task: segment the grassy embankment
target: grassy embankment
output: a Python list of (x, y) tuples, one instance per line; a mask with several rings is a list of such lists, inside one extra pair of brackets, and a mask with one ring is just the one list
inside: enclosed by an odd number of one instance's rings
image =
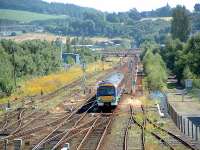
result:
[(52, 15), (44, 14), (36, 13), (25, 11), (17, 10), (1, 9), (0, 10), (0, 19), (14, 20), (16, 21), (29, 23), (28, 22), (39, 20), (43, 20), (56, 19), (63, 19), (67, 17), (63, 15)]
[[(76, 65), (72, 67), (67, 71), (61, 71), (56, 73), (41, 77), (37, 77), (33, 79), (21, 82), (20, 85), (22, 87), (15, 92), (9, 97), (7, 97), (0, 99), (0, 104), (5, 103), (9, 100), (19, 99), (23, 97), (37, 95), (41, 93), (41, 89), (44, 94), (52, 92), (59, 88), (76, 80), (80, 78), (83, 74), (82, 68), (80, 66)], [(88, 64), (86, 71), (86, 74), (94, 73), (96, 67), (96, 72), (98, 72), (102, 71), (103, 67), (102, 63), (101, 62), (98, 62), (94, 63)], [(111, 65), (111, 63), (104, 63), (104, 68), (105, 70), (111, 68), (113, 64), (113, 61)], [(118, 61), (117, 59), (113, 59), (113, 60), (115, 63), (114, 64)]]

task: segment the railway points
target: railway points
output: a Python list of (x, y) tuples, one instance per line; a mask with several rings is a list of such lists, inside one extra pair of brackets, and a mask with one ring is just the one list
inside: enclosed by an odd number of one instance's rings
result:
[[(6, 140), (8, 140), (8, 148), (12, 150), (16, 139), (21, 139), (23, 148), (26, 150), (30, 149), (34, 150), (49, 149), (55, 150), (60, 149), (67, 143), (72, 150), (80, 150), (84, 149), (89, 150), (105, 150), (109, 149), (114, 150), (120, 150), (139, 149), (143, 150), (148, 149), (193, 149), (197, 149), (196, 145), (188, 140), (181, 136), (180, 132), (172, 122), (171, 118), (160, 118), (155, 105), (147, 103), (144, 99), (143, 101), (142, 74), (138, 71), (141, 70), (140, 65), (131, 57), (126, 60), (124, 64), (106, 71), (97, 77), (90, 75), (93, 81), (90, 84), (91, 90), (86, 95), (82, 95), (79, 86), (81, 81), (77, 80), (59, 89), (52, 93), (38, 97), (33, 98), (37, 107), (29, 107), (34, 103), (27, 102), (25, 108), (13, 111), (2, 116), (0, 124), (2, 128), (0, 130), (1, 134), (8, 134), (0, 138), (0, 146), (4, 146)], [(124, 91), (120, 96), (117, 106), (112, 108), (108, 106), (102, 108), (98, 107), (96, 91), (96, 83), (107, 78), (118, 72), (123, 73), (124, 77), (123, 85)], [(48, 104), (56, 104), (56, 107), (49, 107)], [(56, 102), (58, 99), (58, 103), (51, 103), (52, 101)], [(167, 125), (161, 127), (162, 123)], [(47, 107), (43, 111), (42, 107)], [(133, 63), (130, 68), (130, 62)], [(135, 84), (132, 84), (133, 79)], [(65, 90), (70, 89), (70, 92)], [(171, 126), (167, 127), (169, 123)], [(176, 133), (175, 131), (171, 129), (176, 129)], [(77, 92), (76, 96), (73, 95)], [(112, 95), (112, 101), (114, 96)]]

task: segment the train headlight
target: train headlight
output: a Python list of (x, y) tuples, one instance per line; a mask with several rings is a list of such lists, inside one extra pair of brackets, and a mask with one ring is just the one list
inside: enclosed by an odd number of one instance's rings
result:
[(112, 97), (112, 101), (115, 101), (115, 97), (113, 95)]

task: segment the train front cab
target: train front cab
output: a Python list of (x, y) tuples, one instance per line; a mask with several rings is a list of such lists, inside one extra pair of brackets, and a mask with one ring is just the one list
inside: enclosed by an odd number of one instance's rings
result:
[(104, 86), (99, 86), (97, 90), (97, 103), (99, 107), (108, 106), (117, 106), (120, 99), (119, 89), (118, 91), (117, 88), (115, 86), (111, 85), (102, 85)]

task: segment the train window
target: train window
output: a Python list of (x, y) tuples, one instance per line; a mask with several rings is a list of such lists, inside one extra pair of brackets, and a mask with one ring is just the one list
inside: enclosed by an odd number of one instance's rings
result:
[(98, 96), (115, 96), (115, 88), (111, 86), (102, 86), (98, 88), (97, 93)]

